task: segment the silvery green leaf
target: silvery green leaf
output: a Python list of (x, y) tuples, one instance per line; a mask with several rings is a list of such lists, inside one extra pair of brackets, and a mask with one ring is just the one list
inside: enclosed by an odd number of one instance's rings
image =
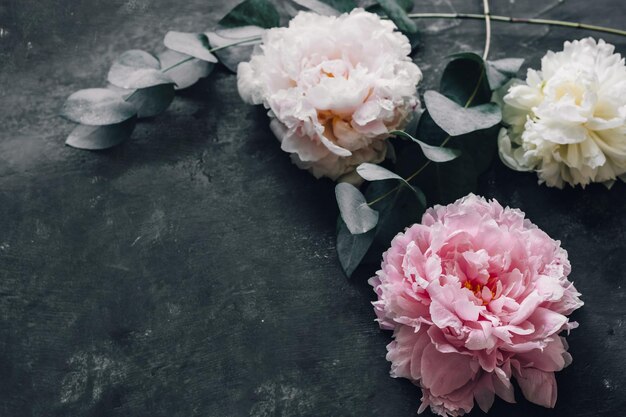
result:
[(336, 248), (338, 257), (345, 274), (350, 277), (362, 261), (374, 241), (375, 233), (375, 228), (365, 233), (357, 234), (352, 234), (340, 215), (337, 224), (337, 239)]
[(205, 34), (178, 32), (174, 31), (170, 31), (165, 35), (164, 44), (167, 48), (196, 58), (205, 61), (217, 64), (218, 60), (210, 51), (210, 47), (208, 39)]
[(256, 26), (243, 26), (235, 28), (219, 28), (213, 31), (206, 32), (210, 44), (221, 63), (225, 65), (231, 71), (236, 72), (237, 66), (240, 62), (249, 61), (255, 46), (261, 42), (261, 37), (266, 29)]
[(199, 79), (207, 77), (213, 70), (215, 64), (192, 57), (169, 49), (158, 55), (163, 70), (176, 84), (175, 88), (178, 90), (187, 88), (195, 84)]
[(363, 195), (357, 188), (350, 184), (346, 183), (338, 183), (335, 188), (335, 192), (342, 219), (344, 220), (348, 228), (352, 234), (358, 234), (365, 233), (371, 230), (376, 226), (378, 219), (378, 212), (369, 207)]
[(219, 26), (230, 28), (244, 26), (258, 26), (264, 28), (270, 28), (280, 26), (280, 17), (278, 12), (273, 4), (267, 0), (245, 0), (239, 4), (233, 9), (223, 18), (219, 22)]
[(156, 116), (166, 110), (173, 100), (175, 95), (174, 84), (164, 84), (136, 90), (126, 95), (126, 100), (135, 106), (139, 118), (144, 118)]
[(65, 103), (62, 110), (62, 115), (66, 118), (77, 123), (96, 126), (116, 124), (132, 118), (136, 113), (134, 106), (126, 102), (117, 94), (109, 90), (101, 88), (87, 89), (81, 90), (72, 94)]
[(409, 134), (405, 132), (401, 131), (392, 131), (391, 134), (401, 136), (411, 140), (419, 145), (425, 157), (431, 161), (436, 162), (447, 162), (457, 158), (457, 157), (461, 155), (461, 151), (460, 150), (430, 145), (426, 143), (421, 141)]
[(498, 60), (486, 62), (486, 73), (489, 84), (492, 90), (497, 90), (510, 80), (516, 76), (524, 62), (524, 59), (518, 58), (506, 58)]
[(430, 115), (437, 125), (442, 128), (445, 132), (451, 136), (458, 136), (478, 130), (486, 129), (495, 125), (501, 121), (501, 112), (499, 106), (494, 103), (488, 103), (466, 108), (456, 103), (445, 96), (435, 91), (431, 90), (425, 93), (424, 97), (425, 103)]
[(381, 166), (375, 164), (369, 163), (361, 163), (357, 168), (357, 173), (364, 179), (368, 181), (375, 181), (393, 179), (404, 181), (404, 179), (395, 173)]
[(158, 85), (175, 83), (174, 81), (160, 70), (160, 64), (157, 58), (147, 52), (139, 50), (130, 50), (125, 52), (115, 60), (108, 74), (107, 80), (111, 83), (119, 87), (130, 89), (137, 89), (150, 87)]
[(136, 116), (119, 123), (100, 126), (79, 125), (71, 132), (66, 141), (66, 144), (75, 148), (89, 150), (102, 150), (110, 148), (119, 144), (131, 136), (136, 124)]

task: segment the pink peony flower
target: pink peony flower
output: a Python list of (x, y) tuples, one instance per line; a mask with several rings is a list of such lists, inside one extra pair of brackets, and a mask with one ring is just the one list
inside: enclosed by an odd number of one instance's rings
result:
[(391, 131), (403, 128), (418, 105), (417, 86), (423, 75), (410, 58), (411, 47), (408, 39), (398, 31), (391, 21), (360, 9), (355, 9), (351, 13), (338, 16), (323, 16), (303, 11), (291, 20), (288, 27), (267, 30), (249, 62), (240, 63), (238, 67), (238, 90), (244, 101), (253, 104), (262, 104), (269, 109), (272, 130), (281, 143), (281, 148), (291, 154), (292, 161), (300, 168), (309, 170), (315, 177), (328, 177), (334, 180), (363, 180), (353, 171), (363, 162), (380, 163), (386, 156), (386, 139)]
[(566, 251), (555, 241), (529, 221), (520, 210), (504, 208), (498, 203), (471, 194), (447, 206), (435, 206), (425, 212), (421, 224), (416, 224), (394, 237), (390, 249), (384, 254), (381, 270), (369, 281), (379, 298), (373, 304), (381, 328), (393, 330), (394, 341), (387, 346), (387, 358), (391, 363), (391, 376), (407, 378), (422, 389), (423, 397), (419, 413), (429, 406), (432, 411), (442, 416), (460, 416), (471, 410), (475, 401), (484, 412), (489, 410), (496, 395), (508, 402), (515, 402), (511, 378), (515, 377), (528, 401), (547, 407), (554, 407), (557, 395), (554, 372), (559, 371), (572, 362), (565, 339), (558, 333), (578, 327), (566, 317), (583, 304), (575, 287), (567, 278), (570, 268)]

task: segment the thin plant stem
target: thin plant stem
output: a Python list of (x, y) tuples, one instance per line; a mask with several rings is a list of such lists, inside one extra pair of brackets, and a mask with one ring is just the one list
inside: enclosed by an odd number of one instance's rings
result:
[[(488, 15), (491, 21), (505, 22), (509, 23), (530, 24), (545, 25), (565, 27), (581, 29), (624, 36), (626, 36), (626, 30), (624, 30), (608, 27), (575, 22), (549, 19), (531, 18), (521, 18), (508, 16), (494, 15)], [(485, 20), (486, 14), (460, 13), (412, 13), (407, 16), (416, 19), (464, 19)]]
[(488, 0), (483, 0), (483, 5), (485, 20), (485, 42), (483, 55), (483, 59), (486, 60), (488, 56), (490, 48), (491, 40), (491, 22), (489, 2)]

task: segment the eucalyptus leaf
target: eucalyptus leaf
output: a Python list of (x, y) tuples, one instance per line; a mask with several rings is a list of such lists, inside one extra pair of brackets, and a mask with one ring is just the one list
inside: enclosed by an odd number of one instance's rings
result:
[(362, 163), (356, 168), (357, 173), (364, 179), (370, 181), (397, 180), (414, 192), (417, 198), (422, 201), (425, 201), (424, 195), (419, 189), (412, 186), (407, 180), (393, 172), (381, 166), (370, 163)]
[(358, 166), (356, 170), (359, 175), (364, 179), (368, 181), (375, 181), (393, 179), (397, 180), (404, 181), (404, 179), (398, 175), (391, 171), (381, 166), (375, 164), (369, 163), (363, 163)]
[(280, 26), (280, 16), (274, 5), (269, 0), (245, 0), (233, 9), (223, 18), (219, 22), (219, 26), (230, 28), (244, 26), (258, 26), (264, 28), (270, 28)]
[(447, 204), (476, 190), (477, 180), (478, 175), (475, 162), (469, 153), (463, 153), (460, 157), (448, 162), (435, 164), (427, 164), (427, 159), (418, 153), (415, 144), (413, 148), (407, 147), (398, 156), (397, 170), (400, 175), (408, 176), (424, 165), (426, 166), (420, 173), (411, 180), (412, 184), (420, 188), (424, 193), (429, 201), (433, 201), (439, 204)]
[(158, 85), (175, 83), (174, 81), (160, 70), (160, 64), (158, 59), (152, 55), (144, 51), (138, 50), (131, 50), (125, 52), (115, 60), (108, 74), (107, 78), (110, 83), (119, 87), (130, 89), (137, 89), (150, 87)]
[(312, 11), (318, 14), (328, 16), (336, 16), (342, 13), (341, 12), (328, 4), (324, 2), (317, 0), (290, 0), (294, 3), (306, 9), (307, 10)]
[(171, 31), (165, 35), (164, 41), (164, 45), (168, 48), (175, 51), (189, 55), (201, 60), (217, 64), (218, 60), (210, 51), (210, 47), (208, 39), (205, 34), (179, 32)]
[(67, 100), (64, 105), (61, 114), (66, 118), (74, 122), (86, 125), (98, 126), (115, 124), (120, 123), (131, 118), (136, 115), (136, 111), (133, 105), (124, 101), (119, 95), (110, 90), (99, 88), (81, 90), (72, 94)]
[(413, 34), (417, 32), (417, 26), (413, 20), (409, 18), (403, 5), (407, 6), (404, 2), (397, 0), (377, 0), (379, 4), (388, 16), (402, 32)]
[(440, 92), (462, 106), (482, 104), (490, 102), (492, 94), (488, 82), (484, 73), (482, 58), (476, 54), (470, 53), (462, 53), (454, 55), (452, 60), (447, 64), (442, 75), (440, 86)]
[(66, 144), (75, 148), (87, 150), (102, 150), (110, 148), (119, 144), (130, 137), (136, 125), (136, 116), (116, 124), (98, 126), (78, 125), (70, 134), (66, 140)]
[(195, 84), (199, 79), (207, 77), (213, 70), (215, 64), (195, 58), (185, 54), (168, 49), (157, 56), (164, 71), (176, 84), (175, 88), (178, 90), (187, 88)]
[(335, 192), (337, 201), (341, 215), (351, 233), (356, 234), (366, 233), (376, 227), (378, 219), (378, 212), (370, 208), (362, 193), (355, 187), (348, 183), (338, 183), (335, 188)]
[(230, 70), (236, 73), (238, 64), (242, 62), (250, 60), (255, 45), (261, 43), (261, 37), (266, 29), (256, 26), (243, 26), (235, 28), (219, 28), (214, 31), (206, 32), (210, 44), (221, 63), (225, 65)]
[(375, 229), (369, 231), (365, 233), (357, 234), (351, 233), (346, 224), (340, 216), (337, 222), (337, 241), (336, 246), (337, 254), (343, 270), (349, 278), (361, 263), (366, 254), (372, 245), (375, 235)]
[(165, 84), (136, 90), (126, 96), (126, 100), (134, 105), (137, 110), (138, 116), (140, 118), (146, 118), (155, 116), (166, 110), (174, 99), (175, 93), (174, 84)]
[(506, 58), (494, 61), (487, 61), (486, 72), (489, 84), (492, 90), (497, 90), (510, 80), (516, 76), (524, 62), (524, 59), (518, 58)]
[[(390, 246), (390, 242), (396, 234), (402, 231), (407, 227), (419, 221), (426, 207), (426, 203), (424, 195), (420, 189), (419, 193), (422, 197), (416, 201), (415, 194), (405, 187), (397, 188), (396, 183), (392, 181), (378, 181), (370, 183), (365, 191), (366, 198), (370, 201), (374, 201), (384, 195), (389, 195), (385, 198), (378, 201), (371, 206), (379, 212), (379, 221), (376, 230), (375, 240), (384, 251)], [(378, 262), (380, 262), (380, 256), (378, 256)]]
[(501, 114), (500, 107), (494, 103), (487, 103), (472, 107), (465, 108), (439, 93), (433, 90), (425, 92), (424, 98), (426, 107), (434, 121), (447, 133), (451, 136), (458, 136), (478, 130), (487, 129), (501, 122)]
[(419, 145), (425, 157), (431, 161), (436, 162), (447, 162), (455, 159), (460, 156), (461, 150), (431, 145), (421, 141), (409, 134), (405, 132), (401, 131), (392, 131), (391, 134), (401, 136), (411, 140)]

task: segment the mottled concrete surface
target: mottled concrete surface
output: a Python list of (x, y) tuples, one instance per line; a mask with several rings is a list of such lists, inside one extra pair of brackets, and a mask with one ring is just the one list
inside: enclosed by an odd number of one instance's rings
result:
[[(230, 416), (413, 416), (419, 406), (419, 391), (408, 382), (389, 378), (384, 349), (391, 336), (377, 329), (370, 303), (372, 292), (364, 281), (372, 271), (361, 271), (353, 281), (343, 277), (333, 248), (336, 210), (331, 182), (316, 180), (292, 166), (271, 135), (263, 110), (243, 104), (237, 96), (235, 77), (222, 70), (179, 97), (164, 115), (139, 125), (132, 140), (113, 150), (97, 153), (69, 149), (63, 143), (72, 126), (56, 116), (66, 96), (78, 89), (102, 85), (111, 60), (128, 48), (159, 49), (161, 36), (169, 29), (192, 31), (208, 28), (233, 5), (213, 0), (4, 0), (0, 10), (0, 416), (144, 416), (149, 417)], [(619, 184), (609, 191), (600, 186), (562, 191), (537, 186), (533, 175), (509, 172), (498, 161), (481, 181), (480, 193), (520, 209), (570, 251), (573, 277), (587, 305), (574, 316), (582, 325), (569, 338), (575, 363), (557, 376), (560, 397), (555, 410), (546, 410), (523, 401), (518, 390), (516, 407), (496, 401), (492, 416), (621, 416), (626, 398), (626, 186)], [(435, 87), (447, 53), (483, 48), (482, 22), (422, 21), (423, 47), (415, 54), (426, 75), (423, 89)], [(493, 57), (523, 56), (534, 66), (547, 48), (559, 48), (564, 40), (588, 35), (583, 31), (494, 24)], [(621, 0), (566, 1), (543, 16), (623, 27), (625, 11)], [(535, 16), (548, 2), (492, 1), (493, 13)], [(423, 0), (415, 11), (480, 11), (480, 1)], [(624, 54), (626, 39), (606, 36)]]

